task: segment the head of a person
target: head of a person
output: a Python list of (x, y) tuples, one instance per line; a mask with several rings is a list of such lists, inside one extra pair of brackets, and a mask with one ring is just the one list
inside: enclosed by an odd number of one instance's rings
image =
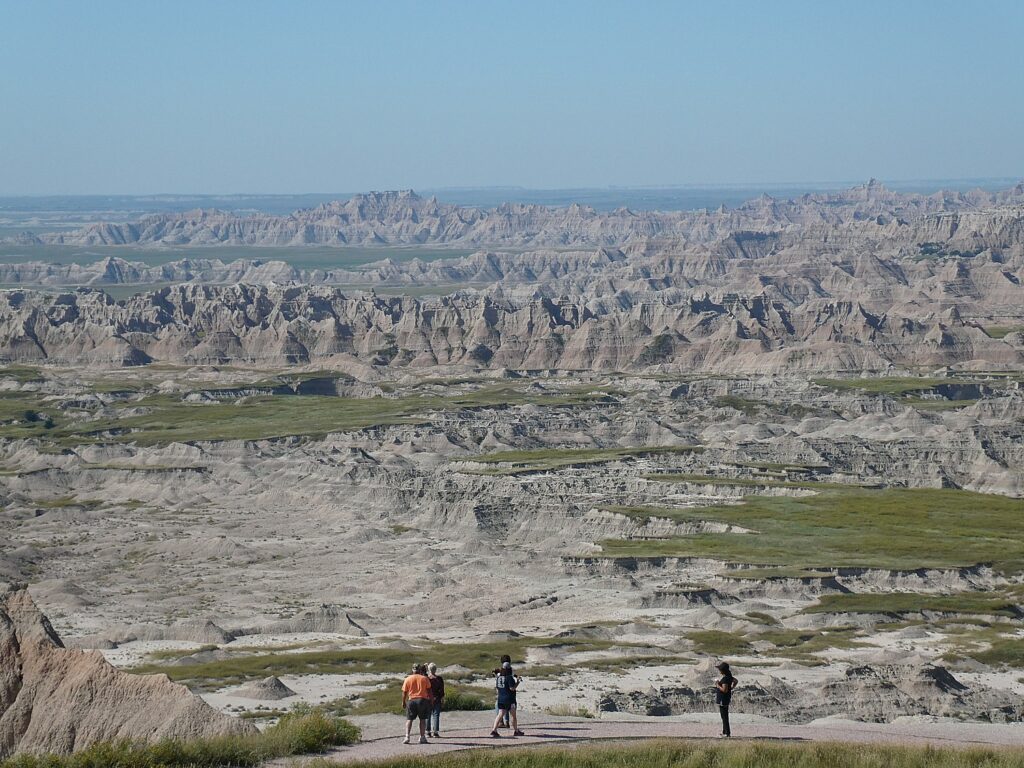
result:
[(510, 661), (503, 661), (501, 667), (502, 671), (507, 671), (511, 670), (512, 666)]
[(510, 655), (506, 654), (501, 656), (501, 661), (502, 665), (507, 664), (505, 663), (511, 664), (511, 659)]
[(414, 673), (421, 675), (426, 675), (426, 665), (422, 664), (417, 664), (414, 668)]
[(728, 663), (723, 661), (716, 665), (716, 669), (720, 672), (724, 674), (730, 674), (730, 667)]
[(427, 670), (430, 675), (436, 675), (437, 671), (437, 665), (434, 663), (429, 663), (427, 666)]

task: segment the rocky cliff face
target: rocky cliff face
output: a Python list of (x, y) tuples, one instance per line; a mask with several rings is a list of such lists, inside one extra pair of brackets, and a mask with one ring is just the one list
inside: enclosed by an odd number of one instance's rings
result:
[(100, 741), (203, 737), (255, 731), (252, 725), (219, 713), (185, 688), (161, 675), (137, 676), (115, 670), (99, 653), (66, 649), (23, 587), (0, 596), (0, 759), (17, 752), (69, 753)]
[(623, 293), (608, 298), (540, 298), (524, 301), (469, 295), (427, 301), (405, 297), (349, 296), (334, 288), (181, 285), (116, 303), (102, 292), (88, 291), (58, 295), (12, 291), (0, 293), (0, 352), (7, 361), (133, 365), (156, 361), (216, 364), (232, 362), (310, 363), (345, 354), (379, 367), (457, 365), (525, 370), (552, 369), (623, 369), (665, 366), (673, 369), (766, 372), (781, 370), (819, 371), (884, 370), (894, 366), (943, 366), (973, 361), (1002, 366), (1024, 363), (1021, 341), (1015, 334), (995, 340), (953, 310), (938, 312), (930, 307), (891, 305), (884, 311), (869, 309), (859, 302), (814, 297), (793, 308), (766, 291), (745, 297), (734, 294), (674, 297)]

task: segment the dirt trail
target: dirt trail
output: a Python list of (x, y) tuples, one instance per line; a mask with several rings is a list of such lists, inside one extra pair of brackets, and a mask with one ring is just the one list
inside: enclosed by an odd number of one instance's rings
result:
[[(442, 738), (430, 740), (428, 745), (402, 745), (403, 721), (394, 715), (353, 718), (364, 730), (364, 741), (354, 746), (334, 750), (325, 757), (340, 764), (412, 755), (425, 756), (466, 749), (489, 748), (507, 749), (542, 745), (575, 746), (593, 741), (669, 738), (711, 739), (718, 735), (717, 715), (652, 718), (604, 718), (597, 720), (547, 717), (539, 723), (524, 717), (525, 737), (493, 739), (488, 737), (487, 713), (456, 713), (450, 716)], [(965, 723), (940, 719), (927, 720), (912, 719), (890, 724), (875, 724), (838, 720), (825, 720), (806, 725), (786, 725), (738, 714), (733, 717), (734, 739), (760, 739), (806, 741), (838, 741), (856, 743), (951, 746), (955, 747), (1006, 746), (1024, 747), (1024, 724), (997, 725), (980, 723)]]

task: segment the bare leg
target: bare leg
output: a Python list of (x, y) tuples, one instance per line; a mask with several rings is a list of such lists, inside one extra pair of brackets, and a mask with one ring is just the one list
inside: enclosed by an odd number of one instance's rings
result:
[(409, 738), (411, 736), (411, 732), (413, 721), (408, 719), (407, 718), (406, 733), (406, 738)]
[(425, 739), (426, 737), (425, 729), (427, 720), (423, 718), (419, 718), (419, 730), (421, 739)]
[(517, 708), (513, 706), (510, 710), (510, 718), (511, 726), (514, 732), (518, 730), (517, 717)]
[(499, 709), (492, 728), (492, 731), (496, 731), (501, 723), (505, 712), (505, 710)]

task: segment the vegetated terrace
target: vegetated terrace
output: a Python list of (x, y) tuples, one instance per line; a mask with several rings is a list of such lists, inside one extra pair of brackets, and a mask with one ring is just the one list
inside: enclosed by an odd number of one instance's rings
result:
[(54, 406), (53, 402), (36, 393), (0, 393), (0, 438), (39, 438), (62, 445), (113, 442), (133, 442), (145, 446), (187, 441), (252, 440), (296, 436), (321, 437), (331, 432), (402, 423), (425, 423), (429, 413), (474, 408), (503, 408), (526, 404), (550, 407), (592, 406), (605, 401), (607, 394), (576, 391), (537, 393), (510, 385), (497, 385), (446, 395), (358, 398), (317, 395), (261, 395), (228, 402), (202, 403), (185, 402), (178, 396), (155, 394), (115, 404), (116, 414), (85, 420)]
[(634, 514), (688, 521), (715, 521), (749, 528), (755, 533), (709, 533), (679, 537), (603, 540), (604, 557), (703, 557), (734, 563), (802, 568), (863, 567), (896, 570), (967, 567), (989, 563), (998, 571), (1015, 574), (1024, 571), (1024, 541), (1019, 532), (1024, 513), (1024, 500), (949, 489), (824, 489), (815, 495), (796, 498), (749, 496), (741, 504), (682, 509), (637, 509)]

